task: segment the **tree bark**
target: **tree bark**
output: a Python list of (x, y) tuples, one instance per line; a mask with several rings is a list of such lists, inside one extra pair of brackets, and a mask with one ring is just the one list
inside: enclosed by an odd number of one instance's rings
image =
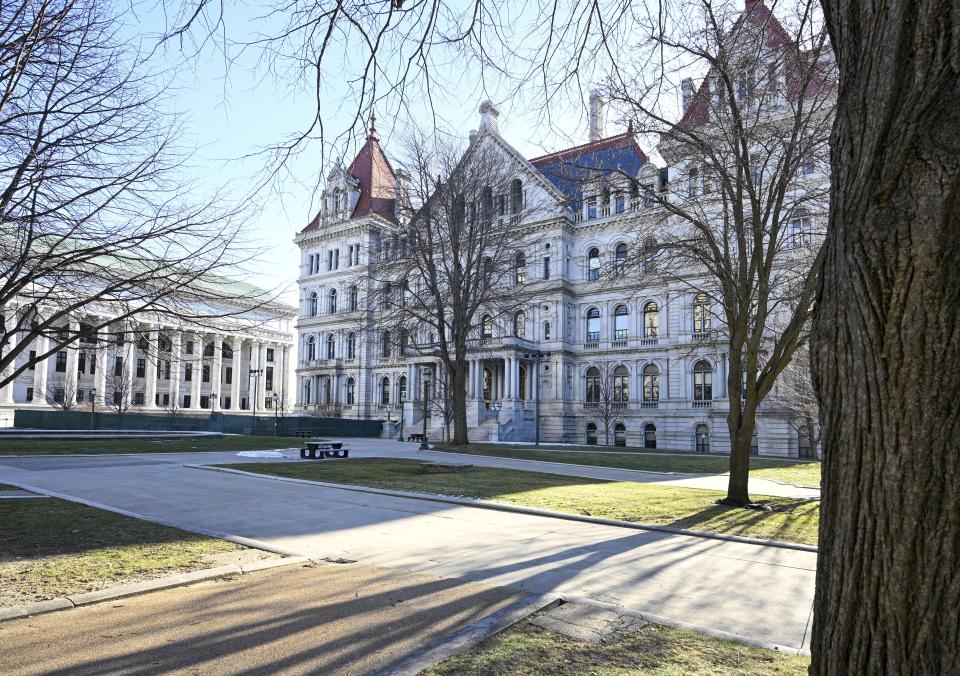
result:
[(452, 395), (454, 424), (453, 445), (465, 445), (469, 443), (468, 437), (466, 407), (466, 385), (467, 365), (464, 360), (463, 365), (457, 364), (451, 375), (452, 385), (453, 390)]
[(740, 416), (739, 425), (728, 416), (728, 427), (731, 445), (728, 487), (727, 496), (722, 500), (723, 504), (740, 507), (747, 506), (750, 502), (748, 487), (750, 460), (750, 452), (755, 424), (755, 414), (749, 417)]
[(839, 107), (834, 129), (831, 215), (814, 322), (813, 372), (822, 411), (824, 457), (819, 556), (811, 649), (813, 674), (960, 674), (960, 6), (956, 1), (855, 2), (823, 0), (840, 71)]

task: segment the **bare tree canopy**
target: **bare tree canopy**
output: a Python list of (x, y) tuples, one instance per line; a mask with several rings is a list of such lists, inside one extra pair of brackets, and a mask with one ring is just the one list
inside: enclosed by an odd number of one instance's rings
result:
[[(241, 263), (247, 255), (240, 240), (241, 212), (226, 206), (221, 196), (198, 200), (199, 187), (183, 181), (180, 173), (188, 154), (177, 144), (181, 131), (177, 118), (170, 114), (163, 80), (146, 57), (126, 46), (105, 4), (86, 0), (34, 0), (24, 3), (4, 3), (0, 8), (0, 136), (4, 161), (0, 165), (0, 366), (0, 386), (12, 381), (19, 373), (79, 339), (81, 331), (73, 318), (81, 313), (101, 314), (104, 322), (84, 325), (82, 335), (94, 336), (106, 326), (146, 312), (202, 322), (242, 313), (267, 300), (258, 293), (239, 290), (220, 275), (221, 268)], [(33, 339), (49, 338), (49, 349), (22, 360)]]

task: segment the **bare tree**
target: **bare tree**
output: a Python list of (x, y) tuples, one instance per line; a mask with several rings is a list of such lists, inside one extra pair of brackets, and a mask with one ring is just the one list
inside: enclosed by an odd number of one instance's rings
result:
[(454, 398), (452, 394), (451, 379), (445, 369), (440, 369), (434, 381), (435, 387), (431, 390), (427, 409), (433, 414), (440, 416), (443, 421), (444, 441), (449, 441), (451, 437), (451, 426), (455, 418)]
[(134, 399), (134, 382), (127, 368), (123, 368), (118, 372), (113, 372), (107, 380), (107, 391), (103, 395), (103, 401), (106, 407), (118, 415), (118, 425), (122, 430), (123, 424), (123, 416), (135, 406)]
[[(820, 252), (828, 203), (828, 143), (835, 102), (835, 80), (828, 38), (811, 1), (795, 6), (796, 14), (781, 21), (761, 3), (749, 4), (747, 10), (704, 2), (703, 13), (687, 21), (675, 18), (668, 28), (654, 24), (644, 38), (636, 62), (612, 68), (604, 92), (625, 110), (640, 135), (660, 135), (659, 151), (670, 167), (667, 173), (644, 176), (637, 187), (632, 176), (608, 181), (613, 189), (633, 190), (652, 212), (638, 220), (634, 264), (619, 274), (636, 274), (646, 286), (668, 283), (694, 301), (686, 313), (695, 342), (702, 346), (720, 345), (726, 354), (725, 391), (728, 402), (727, 425), (731, 441), (730, 474), (725, 504), (747, 505), (750, 450), (759, 406), (807, 336), (821, 261)], [(705, 78), (696, 85), (688, 78), (681, 82), (682, 115), (679, 119), (664, 99), (665, 88), (696, 66), (705, 69)], [(671, 53), (672, 59), (656, 60), (657, 54)]]
[(484, 323), (496, 322), (513, 327), (515, 314), (529, 296), (523, 252), (524, 236), (519, 224), (530, 208), (502, 153), (477, 151), (485, 139), (483, 132), (465, 153), (458, 147), (442, 143), (430, 144), (422, 137), (412, 136), (408, 140), (403, 164), (412, 203), (416, 208), (405, 226), (385, 227), (380, 237), (380, 248), (369, 267), (370, 281), (369, 306), (381, 331), (378, 347), (381, 358), (389, 358), (393, 351), (435, 357), (448, 379), (453, 409), (453, 444), (468, 444), (466, 413), (466, 381), (468, 374), (468, 349), (482, 336)]
[[(194, 187), (180, 178), (186, 155), (178, 146), (181, 125), (168, 113), (167, 95), (149, 60), (125, 45), (116, 18), (102, 4), (88, 0), (33, 0), (0, 5), (0, 126), (4, 160), (0, 172), (0, 386), (40, 361), (115, 322), (147, 312), (201, 322), (242, 314), (247, 308), (237, 308), (237, 291), (215, 272), (226, 264), (243, 262), (239, 212), (224, 207), (220, 195), (198, 203), (189, 196)], [(39, 337), (49, 342), (32, 357), (18, 360)], [(79, 327), (86, 313), (97, 313), (102, 319)]]
[(76, 378), (70, 374), (64, 374), (61, 376), (50, 379), (47, 386), (47, 390), (44, 395), (46, 403), (56, 410), (63, 411), (70, 411), (79, 407), (82, 403), (78, 401), (78, 391)]
[(789, 420), (798, 433), (798, 452), (801, 457), (819, 458), (819, 448), (822, 430), (819, 420), (819, 405), (813, 385), (810, 368), (810, 353), (809, 344), (805, 343), (797, 349), (789, 366), (781, 375), (776, 388), (776, 396), (772, 398), (774, 408)]
[(598, 366), (591, 367), (587, 372), (587, 388), (585, 405), (589, 413), (598, 419), (603, 426), (604, 434), (604, 445), (610, 446), (610, 433), (617, 423), (622, 421), (629, 396), (625, 374), (621, 376), (615, 369), (611, 369), (609, 363), (604, 362)]

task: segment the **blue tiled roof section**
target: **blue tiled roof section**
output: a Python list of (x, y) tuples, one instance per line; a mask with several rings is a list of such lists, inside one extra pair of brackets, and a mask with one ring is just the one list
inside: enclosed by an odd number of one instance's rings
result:
[(630, 176), (637, 176), (646, 161), (646, 157), (632, 141), (619, 145), (591, 150), (591, 143), (583, 148), (583, 152), (575, 153), (562, 152), (557, 154), (557, 159), (548, 156), (532, 162), (563, 194), (572, 205), (582, 200), (581, 184), (604, 174), (621, 173)]

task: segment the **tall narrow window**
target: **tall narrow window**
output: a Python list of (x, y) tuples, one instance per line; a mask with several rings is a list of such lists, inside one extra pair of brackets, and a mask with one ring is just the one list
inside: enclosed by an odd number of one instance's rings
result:
[(526, 262), (524, 253), (518, 252), (515, 257), (514, 273), (515, 283), (518, 285), (525, 283), (526, 271)]
[(614, 340), (627, 340), (629, 336), (629, 317), (626, 305), (618, 305), (614, 311)]
[(643, 313), (644, 338), (657, 338), (659, 331), (659, 311), (655, 301), (648, 301), (644, 306)]
[(549, 341), (547, 340), (551, 340), (551, 326), (550, 322), (544, 322), (543, 327), (543, 339)]
[(514, 335), (519, 338), (525, 338), (525, 330), (526, 321), (524, 311), (516, 312), (514, 319)]
[(523, 191), (523, 185), (521, 179), (515, 179), (511, 182), (510, 205), (512, 214), (519, 214), (523, 207), (524, 198)]
[(335, 289), (331, 289), (329, 293), (328, 311), (331, 315), (337, 312), (337, 292)]
[(694, 366), (694, 401), (712, 401), (712, 380), (713, 370), (709, 363), (704, 360), (700, 360)]
[(347, 405), (353, 405), (355, 402), (355, 382), (354, 378), (350, 377), (346, 383), (346, 397), (345, 397)]
[(391, 338), (390, 331), (384, 331), (382, 335), (382, 341), (381, 350), (383, 358), (389, 358), (391, 355)]
[(789, 243), (791, 247), (796, 248), (812, 244), (813, 236), (810, 218), (805, 210), (799, 208), (792, 216), (789, 222), (788, 235)]
[(316, 340), (314, 336), (310, 336), (307, 341), (307, 359), (312, 361), (316, 359)]
[(308, 309), (310, 316), (316, 316), (318, 309), (318, 297), (316, 292), (312, 292), (309, 299), (309, 307)]
[(597, 427), (595, 423), (588, 423), (586, 426), (585, 441), (587, 445), (597, 445), (598, 438), (597, 435)]
[(614, 401), (624, 403), (629, 401), (629, 373), (627, 368), (621, 365), (615, 368), (613, 374), (613, 387)]
[(326, 359), (335, 359), (335, 338), (333, 334), (328, 334), (326, 341)]
[(693, 333), (696, 335), (703, 335), (709, 333), (711, 329), (711, 316), (709, 299), (705, 293), (699, 293), (694, 297), (693, 314)]
[(543, 267), (542, 277), (545, 281), (550, 278), (550, 257), (546, 255), (543, 259)]
[(705, 425), (701, 424), (696, 427), (695, 434), (696, 452), (705, 454), (710, 452), (710, 439), (709, 428)]
[(600, 256), (598, 248), (591, 248), (588, 253), (588, 280), (594, 281), (600, 278)]
[(689, 170), (688, 175), (688, 197), (693, 198), (698, 195), (699, 187), (699, 170), (695, 167)]
[(653, 364), (648, 364), (643, 368), (642, 375), (642, 398), (644, 402), (651, 403), (659, 401), (660, 387), (660, 376), (658, 367)]
[(356, 341), (356, 334), (352, 332), (348, 334), (347, 341), (347, 359), (355, 359)]
[(586, 340), (588, 342), (595, 342), (599, 341), (600, 335), (600, 311), (596, 308), (590, 308), (587, 313)]
[(644, 426), (644, 448), (651, 449), (657, 449), (656, 434), (656, 429), (655, 424), (649, 423)]
[(601, 386), (599, 369), (595, 367), (590, 367), (586, 372), (586, 378), (585, 401), (588, 403), (598, 403), (600, 400), (600, 394)]
[(356, 286), (351, 286), (349, 292), (348, 296), (349, 308), (350, 311), (356, 311), (358, 308), (358, 291)]
[(382, 405), (386, 405), (390, 403), (390, 381), (388, 377), (383, 377), (380, 383), (380, 402)]
[(628, 249), (626, 244), (620, 242), (615, 249), (615, 268), (616, 274), (621, 276), (625, 274), (627, 261)]
[(493, 329), (493, 324), (492, 319), (490, 315), (483, 315), (481, 322), (481, 338), (487, 339), (492, 337)]

